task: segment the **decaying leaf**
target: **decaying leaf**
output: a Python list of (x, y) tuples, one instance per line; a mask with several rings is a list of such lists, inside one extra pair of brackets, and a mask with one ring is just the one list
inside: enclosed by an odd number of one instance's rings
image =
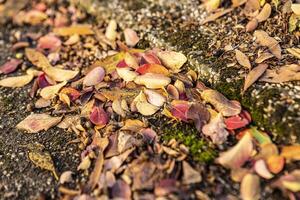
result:
[(17, 68), (22, 62), (21, 60), (17, 59), (11, 59), (5, 63), (1, 66), (0, 67), (0, 74), (8, 74), (15, 71)]
[(254, 33), (254, 37), (255, 37), (257, 42), (262, 46), (267, 46), (270, 51), (276, 58), (281, 59), (281, 48), (277, 40), (269, 36), (265, 31), (261, 30), (256, 30)]
[(245, 79), (244, 87), (243, 88), (243, 92), (244, 92), (257, 80), (261, 77), (268, 67), (268, 65), (266, 64), (259, 64), (259, 65), (251, 70), (248, 74)]
[(207, 0), (205, 3), (205, 7), (208, 12), (210, 12), (217, 9), (219, 6), (221, 2), (220, 0)]
[(265, 61), (265, 60), (269, 60), (267, 59), (274, 57), (274, 55), (268, 52), (266, 52), (260, 53), (259, 51), (257, 59), (256, 58), (255, 63), (259, 63), (259, 64)]
[(169, 71), (163, 66), (158, 64), (144, 64), (140, 66), (136, 69), (136, 73), (137, 72), (140, 74), (152, 73), (157, 74), (169, 75)]
[(52, 158), (49, 152), (45, 151), (42, 144), (36, 144), (31, 146), (33, 147), (31, 148), (28, 154), (29, 158), (33, 163), (35, 165), (41, 168), (49, 171), (52, 172), (56, 180), (58, 180), (58, 176), (56, 172)]
[(145, 89), (144, 90), (144, 94), (146, 95), (147, 99), (148, 102), (155, 106), (159, 107), (164, 106), (162, 105), (166, 102), (166, 98), (164, 96), (157, 92), (153, 90)]
[(226, 128), (222, 115), (220, 113), (216, 116), (211, 118), (209, 122), (203, 126), (202, 130), (203, 134), (211, 138), (212, 142), (216, 144), (222, 144), (225, 140), (226, 142), (227, 137), (229, 134), (225, 128)]
[(251, 64), (248, 57), (242, 52), (240, 50), (236, 49), (235, 52), (236, 58), (239, 64), (242, 65), (242, 66), (248, 68), (246, 69), (251, 69)]
[(30, 133), (36, 133), (42, 130), (47, 130), (52, 127), (59, 123), (61, 121), (62, 117), (53, 117), (47, 114), (32, 114), (28, 116), (18, 124), (17, 124), (16, 128), (18, 129), (25, 130)]
[(258, 24), (258, 20), (255, 18), (254, 18), (248, 22), (246, 26), (246, 32), (251, 32), (255, 30), (257, 28)]
[(113, 101), (112, 106), (113, 111), (120, 115), (120, 116), (125, 117), (126, 115), (126, 113), (124, 109), (122, 108), (121, 101), (120, 99), (117, 99)]
[(105, 37), (111, 41), (115, 41), (115, 40), (117, 36), (117, 24), (116, 20), (112, 20), (114, 19), (110, 20), (106, 29), (105, 33)]
[(54, 33), (61, 36), (70, 36), (75, 34), (80, 35), (90, 35), (94, 34), (94, 31), (93, 31), (91, 26), (89, 25), (76, 25), (68, 27), (64, 27), (54, 28), (53, 31)]
[(192, 184), (201, 182), (202, 178), (200, 172), (199, 172), (191, 167), (188, 163), (189, 162), (183, 161), (182, 165), (183, 171), (183, 176), (182, 180), (184, 184)]
[(40, 38), (39, 38), (37, 46), (38, 51), (39, 50), (48, 50), (50, 52), (54, 52), (60, 49), (61, 45), (61, 40), (57, 37), (53, 35), (49, 34), (44, 36)]
[(136, 84), (143, 85), (150, 89), (159, 89), (164, 87), (168, 85), (171, 81), (171, 79), (170, 78), (160, 74), (147, 73), (143, 75), (141, 75), (136, 77), (134, 81)]
[(132, 69), (128, 67), (124, 67), (126, 68), (118, 68), (116, 69), (117, 73), (123, 80), (127, 82), (132, 81), (136, 80), (135, 79), (138, 75), (138, 73), (134, 71), (132, 71)]
[(134, 132), (139, 132), (141, 129), (146, 127), (145, 123), (139, 120), (128, 119), (125, 121), (125, 125), (120, 129), (123, 130), (128, 130)]
[(187, 122), (188, 118), (188, 111), (190, 106), (189, 102), (180, 100), (173, 100), (171, 103), (171, 109), (170, 114), (177, 119), (179, 119), (183, 121)]
[(300, 49), (298, 48), (287, 48), (286, 50), (291, 54), (297, 58), (300, 59)]
[(215, 90), (210, 89), (206, 89), (201, 93), (201, 97), (207, 102), (213, 105), (217, 111), (218, 111), (224, 116), (231, 116), (238, 115), (241, 111), (241, 105), (237, 102), (228, 100), (227, 98), (217, 91)]
[(52, 67), (46, 56), (44, 56), (41, 52), (37, 51), (34, 49), (30, 48), (26, 48), (25, 50), (25, 54), (28, 59), (32, 64), (41, 69), (48, 68), (48, 67)]
[(59, 179), (59, 183), (62, 184), (67, 183), (72, 181), (74, 179), (72, 178), (73, 172), (71, 171), (66, 171), (62, 173)]
[(285, 161), (284, 157), (280, 155), (273, 155), (269, 157), (268, 156), (267, 163), (268, 168), (272, 173), (277, 174), (282, 171), (284, 167)]
[(227, 151), (220, 154), (221, 155), (217, 158), (217, 162), (225, 167), (229, 168), (234, 169), (241, 167), (251, 156), (254, 149), (252, 138), (252, 136), (248, 133), (246, 133), (240, 140), (236, 145)]
[(256, 17), (256, 19), (257, 19), (259, 23), (264, 21), (268, 19), (270, 17), (272, 9), (270, 4), (268, 3), (266, 3), (260, 12)]
[(158, 58), (160, 59), (163, 64), (163, 65), (172, 70), (176, 71), (180, 70), (180, 69), (184, 64), (187, 60), (186, 56), (183, 54), (178, 52), (172, 51), (159, 51), (157, 54)]
[(295, 31), (298, 26), (298, 23), (300, 19), (300, 16), (293, 13), (289, 18), (289, 32), (291, 32)]
[(67, 40), (63, 43), (66, 45), (71, 45), (75, 44), (80, 41), (80, 36), (77, 34), (73, 34), (75, 35), (71, 35), (68, 40)]
[(79, 72), (77, 71), (67, 70), (56, 67), (47, 67), (46, 69), (45, 67), (43, 71), (49, 76), (49, 77), (55, 81), (61, 82), (63, 81), (67, 81), (73, 79)]
[(260, 81), (268, 82), (273, 83), (279, 83), (291, 81), (295, 81), (300, 80), (300, 66), (296, 64), (290, 64), (292, 65), (287, 65), (283, 66), (278, 69), (272, 69), (266, 70), (266, 73), (260, 79)]
[(240, 189), (242, 199), (245, 200), (259, 200), (260, 198), (260, 181), (258, 176), (253, 174), (252, 174), (248, 173), (250, 174), (245, 175), (242, 181)]
[(40, 93), (41, 97), (42, 97), (47, 100), (53, 99), (58, 93), (62, 87), (66, 85), (67, 82), (65, 81), (63, 82), (62, 82), (58, 84), (52, 86), (48, 86), (42, 89)]
[(3, 78), (5, 79), (0, 80), (0, 86), (5, 87), (13, 87), (11, 88), (18, 87), (22, 87), (26, 85), (31, 82), (34, 76), (32, 74), (29, 74), (25, 75), (13, 77)]
[(98, 106), (94, 106), (90, 114), (90, 119), (93, 124), (98, 125), (106, 125), (108, 123), (109, 119), (109, 117), (103, 108)]

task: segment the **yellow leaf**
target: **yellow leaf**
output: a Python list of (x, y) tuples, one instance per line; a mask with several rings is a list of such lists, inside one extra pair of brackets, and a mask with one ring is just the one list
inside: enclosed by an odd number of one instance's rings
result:
[(288, 160), (300, 160), (300, 145), (295, 145), (291, 146), (284, 146), (282, 149), (281, 156), (282, 156)]
[(46, 67), (48, 68), (44, 68), (44, 72), (52, 79), (55, 81), (61, 82), (63, 81), (67, 81), (74, 78), (79, 72), (77, 71), (68, 70), (62, 69), (55, 67)]
[(287, 48), (286, 50), (291, 54), (299, 59), (300, 59), (300, 49), (298, 48)]
[(27, 74), (29, 75), (24, 75), (15, 77), (11, 77), (5, 78), (1, 80), (0, 81), (0, 86), (7, 87), (13, 87), (11, 88), (18, 87), (22, 87), (28, 84), (29, 83), (30, 83), (34, 76), (31, 74)]
[(70, 36), (75, 34), (80, 35), (89, 35), (94, 34), (94, 31), (93, 31), (91, 26), (89, 25), (73, 25), (75, 26), (66, 27), (54, 28), (53, 32), (58, 35), (65, 36)]
[(65, 85), (66, 85), (67, 82), (65, 80), (64, 82), (52, 86), (48, 86), (42, 89), (40, 95), (45, 99), (49, 100), (54, 98), (58, 93), (61, 88)]
[(39, 52), (34, 49), (30, 48), (26, 48), (25, 50), (25, 54), (28, 59), (31, 63), (37, 67), (42, 69), (46, 68), (51, 67), (51, 65), (46, 56), (45, 56), (40, 52)]

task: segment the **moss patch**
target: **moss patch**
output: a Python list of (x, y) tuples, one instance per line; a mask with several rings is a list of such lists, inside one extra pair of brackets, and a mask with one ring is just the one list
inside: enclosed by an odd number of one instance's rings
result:
[(191, 155), (194, 160), (200, 162), (208, 163), (213, 161), (217, 155), (216, 151), (214, 150), (212, 145), (206, 140), (200, 137), (198, 131), (192, 125), (179, 123), (174, 126), (166, 125), (162, 127), (162, 134), (163, 132), (162, 138), (164, 141), (168, 141), (172, 139), (175, 139), (188, 147)]

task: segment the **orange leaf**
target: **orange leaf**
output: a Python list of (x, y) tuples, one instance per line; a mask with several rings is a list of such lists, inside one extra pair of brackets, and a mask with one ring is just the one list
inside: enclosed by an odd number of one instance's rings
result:
[(294, 145), (292, 146), (286, 146), (282, 148), (282, 151), (281, 156), (282, 156), (288, 160), (300, 160), (300, 145)]
[(167, 75), (169, 74), (169, 72), (164, 66), (157, 64), (145, 64), (140, 66), (139, 66), (136, 71), (141, 74), (150, 73), (160, 74)]
[(268, 169), (272, 172), (272, 173), (277, 174), (283, 169), (285, 161), (283, 156), (275, 155), (270, 156), (267, 160)]

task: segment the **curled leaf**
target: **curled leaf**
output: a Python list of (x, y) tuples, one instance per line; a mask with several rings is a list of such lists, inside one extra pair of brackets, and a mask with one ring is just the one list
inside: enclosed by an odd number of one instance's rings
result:
[(186, 56), (183, 54), (178, 52), (172, 51), (159, 51), (157, 54), (158, 58), (160, 59), (164, 66), (175, 71), (178, 71), (184, 64), (187, 60)]
[(171, 79), (170, 78), (160, 74), (147, 73), (143, 75), (141, 75), (136, 77), (134, 81), (136, 84), (143, 85), (150, 89), (158, 89), (167, 86), (171, 81)]
[(52, 127), (59, 123), (61, 121), (62, 117), (53, 117), (47, 114), (32, 114), (28, 116), (18, 124), (17, 124), (16, 128), (19, 129), (28, 131), (30, 133), (36, 133), (42, 130), (47, 130)]
[(264, 160), (260, 159), (261, 160), (257, 160), (254, 165), (254, 169), (257, 174), (262, 177), (266, 179), (270, 179), (274, 177), (273, 176), (269, 171)]
[(149, 103), (148, 103), (146, 95), (141, 91), (139, 95), (136, 97), (134, 101), (138, 112), (145, 116), (149, 116), (154, 114), (155, 113), (159, 110), (159, 107), (153, 105)]
[(65, 81), (63, 82), (62, 82), (58, 84), (52, 86), (48, 86), (42, 89), (40, 93), (41, 97), (42, 97), (47, 100), (53, 99), (58, 93), (61, 88), (65, 85), (66, 85), (67, 82)]
[(55, 81), (61, 82), (70, 80), (74, 78), (79, 72), (77, 71), (68, 70), (62, 69), (55, 67), (46, 67), (48, 68), (44, 68), (44, 72), (51, 78)]
[(113, 101), (112, 106), (113, 111), (122, 116), (123, 117), (127, 116), (126, 115), (126, 114), (121, 105), (121, 103), (120, 99), (117, 99)]
[(300, 65), (294, 64), (290, 64), (292, 65), (287, 65), (283, 66), (278, 69), (272, 69), (266, 70), (266, 73), (261, 77), (260, 81), (268, 82), (273, 83), (279, 83), (291, 81), (295, 81), (300, 80)]
[(188, 114), (189, 106), (190, 108), (189, 102), (180, 100), (173, 100), (171, 103), (171, 111), (170, 111), (173, 117), (174, 117), (183, 121), (187, 121), (188, 119)]
[(239, 64), (242, 65), (242, 66), (248, 68), (246, 69), (251, 69), (251, 64), (248, 57), (242, 52), (240, 50), (236, 49), (235, 52), (236, 58)]
[(96, 85), (101, 82), (104, 78), (105, 74), (105, 70), (101, 67), (97, 67), (92, 70), (84, 77), (83, 81), (83, 85), (87, 86), (91, 86)]
[(222, 144), (225, 140), (226, 142), (227, 137), (229, 134), (225, 128), (226, 128), (226, 124), (225, 126), (224, 121), (222, 116), (220, 113), (216, 116), (211, 118), (208, 124), (204, 125), (202, 129), (203, 134), (210, 137), (214, 144)]
[(207, 102), (213, 105), (217, 111), (218, 111), (224, 116), (231, 116), (238, 115), (241, 111), (241, 105), (237, 102), (228, 100), (227, 98), (217, 91), (215, 90), (210, 89), (206, 89), (201, 93), (201, 97)]
[(144, 53), (142, 56), (141, 60), (141, 64), (156, 64), (161, 65), (161, 63), (159, 59), (155, 54), (151, 52), (146, 52), (148, 53)]
[(108, 115), (102, 107), (96, 106), (94, 106), (90, 114), (90, 119), (93, 124), (98, 125), (106, 125), (108, 123), (109, 119)]
[(22, 87), (26, 85), (31, 82), (34, 76), (31, 74), (26, 74), (28, 75), (24, 75), (15, 77), (11, 77), (5, 78), (1, 80), (0, 81), (0, 86), (5, 87), (11, 87), (13, 88), (18, 87)]
[(256, 175), (252, 174), (248, 173), (250, 174), (245, 175), (242, 181), (240, 188), (241, 196), (243, 200), (259, 200), (260, 198), (260, 184), (259, 177)]
[(220, 154), (221, 155), (217, 158), (217, 162), (225, 167), (229, 168), (234, 169), (241, 167), (251, 156), (254, 149), (253, 143), (252, 140), (252, 136), (248, 133), (246, 133), (240, 140), (236, 145), (229, 150)]
[(136, 45), (139, 42), (139, 38), (137, 34), (134, 30), (127, 28), (124, 31), (125, 41), (128, 46), (132, 46), (132, 47)]
[(135, 69), (139, 66), (137, 58), (133, 55), (128, 52), (126, 52), (124, 57), (124, 61), (126, 64), (128, 66)]
[(15, 71), (17, 68), (22, 62), (21, 60), (17, 59), (10, 59), (9, 61), (5, 63), (1, 66), (0, 67), (0, 74), (8, 74)]
[(251, 121), (251, 117), (249, 113), (245, 111), (242, 111), (239, 115), (233, 116), (225, 119), (226, 128), (230, 130), (233, 130), (238, 129), (244, 127), (250, 123)]
[(110, 20), (110, 21), (106, 29), (105, 35), (107, 39), (109, 39), (111, 41), (115, 41), (115, 40), (117, 36), (117, 22), (114, 20)]
[(255, 18), (254, 18), (248, 22), (246, 26), (246, 32), (251, 32), (255, 30), (257, 28), (258, 24), (258, 20)]
[(267, 160), (267, 164), (268, 168), (272, 173), (277, 174), (283, 170), (285, 162), (284, 157), (279, 155), (274, 155), (270, 156)]
[(256, 18), (259, 23), (264, 21), (268, 19), (270, 17), (272, 9), (270, 4), (268, 3), (266, 3), (260, 12), (256, 17)]
[(145, 88), (144, 93), (147, 97), (148, 102), (155, 106), (159, 107), (164, 106), (162, 105), (166, 102), (166, 98), (164, 96), (157, 92), (153, 90), (146, 89)]
[(243, 88), (243, 92), (244, 92), (257, 80), (261, 77), (268, 67), (268, 65), (266, 64), (259, 64), (259, 65), (251, 70), (248, 74), (245, 79), (244, 87)]

